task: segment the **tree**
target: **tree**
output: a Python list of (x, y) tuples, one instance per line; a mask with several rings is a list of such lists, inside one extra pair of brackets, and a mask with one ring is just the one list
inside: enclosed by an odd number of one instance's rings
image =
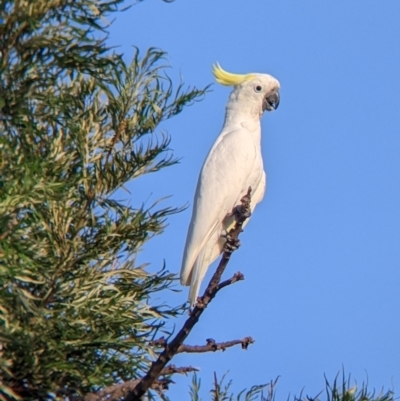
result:
[(163, 231), (166, 217), (179, 210), (157, 206), (134, 208), (116, 197), (116, 191), (131, 179), (172, 165), (176, 161), (168, 151), (170, 137), (156, 134), (159, 124), (181, 112), (184, 107), (202, 98), (205, 89), (184, 89), (180, 83), (175, 91), (162, 63), (165, 53), (151, 48), (142, 57), (136, 50), (131, 63), (107, 47), (105, 17), (118, 10), (123, 0), (35, 0), (9, 0), (1, 2), (0, 51), (0, 131), (0, 324), (2, 399), (50, 399), (88, 393), (109, 385), (137, 377), (148, 368), (152, 351), (149, 342), (163, 327), (163, 319), (179, 313), (179, 308), (150, 304), (150, 295), (170, 287), (174, 276), (164, 269), (156, 274), (150, 274), (135, 262), (135, 255), (146, 241)]

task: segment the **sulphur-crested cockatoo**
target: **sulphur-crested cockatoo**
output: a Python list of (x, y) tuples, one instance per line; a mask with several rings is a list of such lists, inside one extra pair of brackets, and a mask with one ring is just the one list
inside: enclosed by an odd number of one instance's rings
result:
[(251, 212), (263, 198), (266, 185), (266, 176), (264, 171), (261, 150), (261, 127), (260, 120), (264, 111), (271, 111), (277, 108), (279, 104), (279, 82), (272, 76), (265, 74), (252, 73), (244, 75), (234, 74), (224, 71), (217, 63), (213, 68), (213, 73), (217, 82), (227, 86), (233, 86), (226, 109), (225, 121), (221, 132), (206, 158), (200, 173), (194, 198), (192, 217), (188, 230), (183, 257), (180, 279), (183, 285), (190, 285), (189, 301), (193, 306), (196, 302), (200, 285), (209, 266), (223, 251), (226, 232), (233, 227), (235, 219), (232, 212), (234, 207), (240, 204), (240, 200), (247, 192), (249, 185), (252, 189), (251, 204)]

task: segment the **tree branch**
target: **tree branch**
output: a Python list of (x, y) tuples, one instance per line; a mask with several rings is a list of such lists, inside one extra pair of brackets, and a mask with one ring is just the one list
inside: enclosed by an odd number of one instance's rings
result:
[(198, 345), (192, 346), (193, 345), (182, 344), (178, 349), (177, 353), (195, 353), (214, 352), (220, 350), (224, 351), (228, 348), (240, 344), (242, 347), (242, 349), (247, 349), (249, 345), (254, 343), (253, 337), (246, 337), (240, 340), (235, 340), (217, 343), (212, 339), (206, 339), (207, 344), (202, 346)]
[(196, 372), (200, 370), (191, 366), (185, 367), (177, 367), (174, 365), (169, 365), (162, 370), (160, 375), (166, 376), (178, 373), (181, 374), (186, 374), (192, 372)]
[[(228, 348), (236, 345), (241, 344), (243, 349), (247, 349), (249, 345), (255, 342), (252, 337), (245, 337), (240, 340), (234, 340), (218, 343), (216, 343), (214, 339), (206, 339), (206, 345), (193, 345), (183, 344), (178, 347), (177, 353), (193, 353), (214, 352), (218, 350), (224, 351)], [(162, 337), (153, 341), (152, 345), (160, 347), (166, 347), (167, 343), (164, 337)], [(165, 373), (163, 368), (161, 375)], [(166, 369), (174, 365), (169, 365)], [(180, 371), (176, 373), (181, 373)], [(231, 280), (227, 280), (227, 282)]]
[(244, 278), (241, 273), (235, 275), (229, 280), (220, 283), (222, 275), (230, 259), (232, 252), (237, 249), (240, 244), (238, 238), (242, 230), (243, 223), (251, 214), (250, 210), (251, 194), (251, 187), (249, 187), (246, 195), (241, 198), (241, 205), (236, 206), (233, 212), (235, 214), (236, 222), (235, 227), (228, 233), (222, 258), (202, 297), (199, 297), (195, 307), (191, 310), (188, 318), (181, 329), (175, 336), (170, 343), (166, 344), (164, 349), (156, 361), (153, 362), (148, 372), (140, 381), (135, 388), (131, 389), (124, 399), (124, 401), (139, 401), (141, 398), (157, 379), (168, 362), (177, 354), (180, 347), (198, 321), (201, 315), (207, 306), (221, 289), (231, 284)]
[[(73, 401), (109, 401), (118, 400), (125, 396), (137, 386), (141, 379), (136, 379), (121, 383), (115, 384), (104, 389), (96, 393), (92, 393), (88, 394), (84, 397), (73, 397)], [(174, 365), (170, 365), (161, 370), (160, 376), (169, 376), (173, 374), (186, 374), (192, 372), (198, 371), (198, 369), (190, 366), (186, 367), (177, 367)], [(169, 384), (174, 383), (170, 378), (156, 379), (150, 388), (160, 393), (168, 389)]]

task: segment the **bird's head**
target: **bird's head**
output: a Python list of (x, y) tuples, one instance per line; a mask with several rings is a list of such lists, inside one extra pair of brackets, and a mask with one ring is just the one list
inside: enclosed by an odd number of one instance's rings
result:
[(280, 98), (279, 90), (280, 86), (279, 81), (270, 75), (266, 74), (253, 73), (247, 74), (236, 74), (230, 73), (222, 69), (218, 63), (213, 66), (213, 73), (217, 82), (226, 86), (234, 86), (234, 91), (232, 92), (231, 99), (241, 104), (246, 108), (251, 107), (254, 111), (254, 107), (258, 111), (260, 115), (265, 111), (270, 111), (275, 110), (279, 106)]

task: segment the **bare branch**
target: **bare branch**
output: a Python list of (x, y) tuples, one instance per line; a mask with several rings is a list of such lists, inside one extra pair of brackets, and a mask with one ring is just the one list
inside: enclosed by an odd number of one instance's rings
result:
[(163, 369), (160, 374), (161, 375), (165, 376), (168, 375), (177, 374), (175, 373), (181, 374), (185, 374), (199, 371), (199, 369), (190, 366), (186, 367), (177, 367), (174, 365), (169, 365)]
[[(72, 401), (111, 401), (118, 400), (125, 396), (137, 386), (141, 379), (135, 379), (127, 382), (115, 384), (104, 389), (96, 393), (92, 393), (88, 394), (84, 397), (75, 397)], [(169, 376), (173, 374), (186, 374), (192, 372), (198, 371), (198, 369), (190, 366), (186, 367), (177, 367), (174, 365), (170, 365), (161, 370), (160, 376)], [(157, 379), (151, 386), (151, 389), (155, 390), (160, 393), (168, 389), (170, 383), (175, 383), (169, 378), (165, 378), (161, 379)]]
[(84, 397), (83, 401), (94, 401), (113, 400), (117, 400), (123, 397), (135, 388), (140, 381), (140, 379), (135, 379), (127, 382), (115, 384), (106, 388), (102, 390), (97, 393), (89, 393)]
[(243, 231), (242, 227), (245, 220), (250, 217), (251, 187), (249, 187), (246, 195), (241, 198), (241, 205), (236, 206), (233, 212), (235, 214), (236, 222), (235, 227), (228, 233), (226, 243), (225, 243), (223, 256), (202, 297), (199, 297), (195, 307), (191, 310), (188, 318), (181, 329), (169, 343), (165, 345), (163, 350), (156, 361), (154, 361), (146, 375), (141, 380), (137, 386), (127, 394), (123, 401), (139, 401), (141, 398), (157, 379), (168, 362), (179, 352), (179, 348), (183, 343), (199, 319), (205, 309), (215, 296), (219, 290), (231, 284), (244, 278), (241, 273), (237, 274), (229, 280), (220, 283), (222, 275), (225, 270), (231, 255), (239, 246), (239, 234)]
[(244, 275), (240, 272), (236, 272), (233, 277), (218, 284), (217, 291), (221, 290), (221, 289), (238, 281), (240, 281), (245, 279)]
[(246, 337), (240, 340), (234, 340), (225, 342), (217, 343), (212, 339), (207, 339), (207, 345), (195, 345), (195, 346), (183, 344), (179, 347), (177, 353), (193, 353), (214, 352), (220, 350), (224, 351), (228, 348), (240, 344), (242, 347), (242, 349), (247, 349), (249, 345), (254, 343), (254, 339), (251, 337)]

